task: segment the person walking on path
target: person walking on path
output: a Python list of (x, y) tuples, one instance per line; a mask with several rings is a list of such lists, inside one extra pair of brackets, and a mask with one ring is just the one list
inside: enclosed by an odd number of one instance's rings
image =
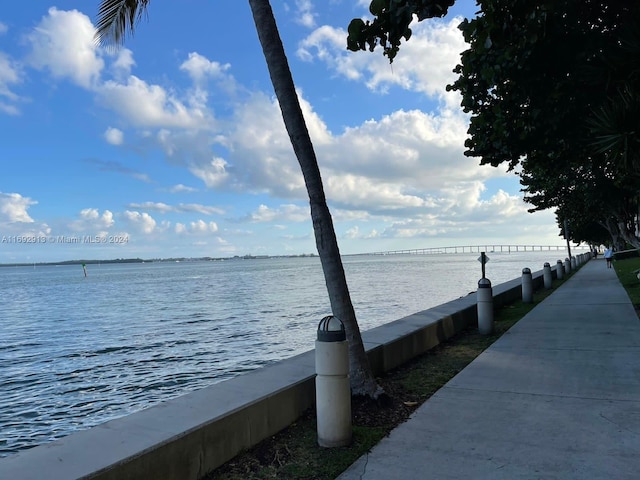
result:
[(607, 248), (604, 253), (604, 257), (606, 261), (607, 268), (612, 268), (612, 267), (613, 249), (611, 248)]

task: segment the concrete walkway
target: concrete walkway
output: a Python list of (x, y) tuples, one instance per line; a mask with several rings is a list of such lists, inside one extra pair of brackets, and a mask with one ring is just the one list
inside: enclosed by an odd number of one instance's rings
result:
[(441, 479), (640, 479), (640, 322), (628, 297), (613, 269), (607, 269), (604, 260), (592, 260), (584, 265), (579, 271), (420, 407), (407, 422), (399, 427), (340, 476), (340, 480)]

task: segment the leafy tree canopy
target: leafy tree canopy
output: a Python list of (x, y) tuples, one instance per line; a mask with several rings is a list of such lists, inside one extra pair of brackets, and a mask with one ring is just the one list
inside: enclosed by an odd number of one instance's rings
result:
[(372, 0), (368, 11), (375, 17), (372, 21), (366, 21), (358, 18), (351, 21), (348, 28), (347, 48), (352, 51), (367, 50), (373, 51), (378, 44), (382, 47), (384, 55), (392, 62), (399, 50), (402, 40), (409, 40), (412, 34), (409, 26), (415, 15), (419, 21), (435, 17), (443, 17), (447, 12), (449, 7), (454, 4), (454, 0)]

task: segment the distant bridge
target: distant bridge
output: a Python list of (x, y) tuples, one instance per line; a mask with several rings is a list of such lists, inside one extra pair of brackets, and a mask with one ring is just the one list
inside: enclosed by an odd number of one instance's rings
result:
[[(382, 251), (378, 252), (367, 253), (366, 255), (419, 255), (442, 254), (475, 253), (486, 252), (486, 253), (497, 252), (511, 253), (522, 252), (545, 251), (557, 251), (566, 250), (566, 245), (511, 245), (486, 244), (482, 245), (451, 246), (441, 247), (434, 247), (411, 249)], [(571, 250), (589, 250), (589, 245), (572, 246)]]

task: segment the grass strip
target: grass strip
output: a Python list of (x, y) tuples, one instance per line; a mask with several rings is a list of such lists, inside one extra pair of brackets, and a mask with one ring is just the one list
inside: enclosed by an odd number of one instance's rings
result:
[(639, 312), (640, 306), (640, 280), (637, 275), (640, 271), (640, 257), (634, 257), (621, 260), (614, 260), (613, 265), (617, 275), (621, 283), (628, 293), (629, 297), (637, 312)]

